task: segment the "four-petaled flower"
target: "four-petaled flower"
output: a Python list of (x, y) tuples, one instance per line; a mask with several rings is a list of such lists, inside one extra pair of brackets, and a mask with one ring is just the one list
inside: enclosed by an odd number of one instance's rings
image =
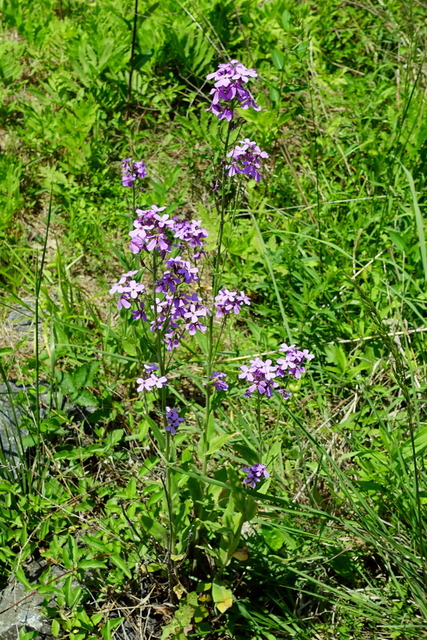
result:
[(257, 483), (258, 483), (264, 478), (269, 478), (270, 475), (266, 468), (266, 464), (257, 463), (249, 467), (244, 467), (242, 470), (246, 472), (248, 477), (244, 479), (244, 482), (248, 484), (253, 488), (255, 488)]
[(159, 389), (167, 385), (167, 376), (159, 376), (153, 371), (157, 371), (160, 368), (154, 363), (151, 364), (145, 364), (144, 367), (147, 374), (151, 374), (146, 378), (138, 378), (137, 381), (138, 386), (137, 388), (137, 392), (145, 391), (149, 392), (156, 388)]

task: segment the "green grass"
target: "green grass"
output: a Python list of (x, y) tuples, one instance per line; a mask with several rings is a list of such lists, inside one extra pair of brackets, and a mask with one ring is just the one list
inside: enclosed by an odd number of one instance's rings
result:
[[(70, 579), (57, 586), (48, 570), (37, 580), (56, 633), (73, 639), (114, 637), (114, 615), (125, 617), (128, 606), (140, 606), (133, 618), (146, 616), (140, 589), (154, 589), (149, 605), (168, 603), (165, 569), (165, 518), (161, 478), (165, 463), (154, 444), (162, 435), (146, 406), (136, 397), (134, 380), (155, 349), (147, 336), (138, 336), (130, 320), (117, 317), (108, 289), (131, 264), (124, 240), (130, 225), (132, 201), (120, 182), (120, 159), (129, 155), (146, 160), (149, 176), (139, 200), (201, 219), (215, 241), (219, 229), (212, 203), (213, 160), (221, 158), (220, 128), (206, 109), (208, 92), (205, 76), (227, 55), (259, 70), (256, 92), (262, 112), (241, 111), (245, 134), (270, 153), (263, 182), (246, 188), (234, 222), (223, 233), (228, 253), (223, 285), (250, 293), (253, 305), (224, 337), (219, 357), (231, 379), (250, 355), (274, 352), (283, 340), (313, 349), (316, 356), (303, 382), (294, 384), (288, 412), (278, 402), (261, 410), (272, 480), (252, 495), (259, 507), (245, 527), (243, 540), (231, 514), (237, 513), (239, 495), (230, 491), (241, 463), (256, 455), (258, 433), (254, 418), (235, 384), (229, 402), (217, 407), (217, 430), (207, 478), (192, 466), (203, 416), (202, 387), (203, 344), (191, 343), (179, 353), (176, 367), (186, 378), (173, 392), (186, 411), (187, 431), (178, 437), (175, 484), (180, 493), (176, 561), (183, 590), (174, 618), (150, 615), (175, 638), (196, 638), (406, 639), (425, 638), (427, 577), (426, 516), (426, 281), (425, 204), (427, 131), (425, 104), (425, 8), (421, 2), (298, 2), (140, 2), (134, 56), (131, 62), (135, 2), (62, 0), (1, 0), (0, 80), (2, 85), (0, 168), (0, 272), (4, 318), (18, 301), (34, 296), (41, 329), (36, 337), (1, 333), (4, 378), (50, 385), (46, 413), (40, 414), (38, 393), (17, 399), (27, 408), (25, 443), (31, 445), (20, 478), (3, 468), (0, 544), (1, 585), (14, 573), (26, 585), (25, 562), (41, 556), (80, 582), (75, 592)], [(243, 552), (221, 569), (220, 580), (234, 591), (235, 604), (220, 616), (203, 589), (213, 567), (225, 562), (221, 538)], [(193, 521), (204, 523), (204, 530), (192, 548)], [(65, 402), (82, 407), (75, 419), (66, 411)]]

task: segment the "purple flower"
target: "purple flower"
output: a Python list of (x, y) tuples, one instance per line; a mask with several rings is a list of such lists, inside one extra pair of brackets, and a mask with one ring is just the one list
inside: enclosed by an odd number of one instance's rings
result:
[(129, 300), (130, 297), (129, 294), (124, 294), (120, 295), (117, 301), (117, 309), (120, 310), (123, 308), (128, 309), (131, 307), (131, 303)]
[(118, 299), (117, 303), (117, 307), (120, 311), (123, 308), (130, 309), (132, 301), (137, 299), (141, 294), (145, 292), (145, 286), (141, 283), (136, 282), (133, 278), (139, 271), (135, 270), (134, 271), (130, 271), (122, 275), (119, 281), (113, 285), (109, 292), (110, 294), (119, 293), (121, 294)]
[(212, 380), (212, 385), (214, 386), (217, 391), (227, 391), (229, 388), (229, 386), (224, 380), (227, 376), (228, 375), (222, 372), (213, 372), (210, 377), (211, 382)]
[(133, 162), (131, 158), (126, 158), (122, 160), (122, 185), (125, 187), (132, 187), (136, 179), (139, 178), (141, 179), (146, 177), (147, 173), (146, 167), (144, 161), (139, 161)]
[(264, 362), (258, 357), (250, 361), (250, 367), (244, 365), (240, 367), (242, 372), (238, 375), (240, 379), (246, 379), (251, 384), (244, 394), (247, 397), (251, 397), (254, 392), (258, 391), (261, 395), (265, 395), (268, 399), (273, 395), (274, 389), (279, 387), (278, 383), (274, 380), (277, 376), (277, 365), (272, 365), (272, 361), (269, 359)]
[(157, 281), (157, 285), (155, 291), (159, 293), (167, 294), (169, 292), (174, 293), (181, 282), (180, 278), (173, 274), (171, 271), (167, 270), (164, 273), (161, 279)]
[(191, 265), (188, 261), (184, 260), (180, 257), (175, 258), (171, 258), (166, 261), (166, 265), (175, 273), (187, 284), (198, 281), (198, 276), (197, 278), (198, 271), (197, 267), (191, 267)]
[(194, 269), (189, 262), (179, 257), (177, 258), (171, 258), (166, 261), (166, 265), (171, 269), (166, 271), (165, 271), (161, 279), (157, 283), (156, 293), (157, 292), (169, 293), (168, 292), (174, 293), (179, 285), (184, 282), (187, 284), (198, 281), (197, 272), (198, 274), (198, 269), (194, 267)]
[(145, 309), (145, 305), (143, 301), (139, 301), (139, 306), (136, 310), (132, 310), (131, 313), (134, 321), (139, 320), (148, 321), (147, 314), (146, 316)]
[(227, 156), (233, 159), (230, 164), (225, 166), (229, 176), (233, 176), (237, 174), (244, 174), (259, 182), (263, 176), (258, 170), (261, 168), (261, 159), (268, 158), (268, 154), (260, 149), (258, 145), (247, 138), (240, 141), (240, 145), (238, 145), (227, 154)]
[(232, 80), (235, 81), (239, 81), (248, 82), (249, 78), (254, 78), (258, 76), (257, 72), (253, 69), (248, 69), (241, 63), (236, 60), (230, 61), (232, 62), (220, 64), (217, 70), (206, 77), (209, 80), (215, 79), (215, 86), (228, 86)]
[(200, 320), (208, 315), (208, 310), (198, 301), (194, 301), (189, 305), (184, 313), (184, 318), (186, 322), (185, 326), (188, 331), (190, 336), (194, 335), (197, 330), (204, 332), (206, 331), (206, 326)]
[[(151, 252), (155, 250), (159, 251), (163, 257), (175, 247), (182, 247), (183, 243), (188, 245), (192, 249), (203, 246), (203, 239), (209, 235), (207, 231), (201, 227), (201, 221), (192, 221), (182, 220), (178, 218), (170, 218), (168, 214), (159, 215), (166, 208), (153, 205), (148, 210), (135, 210), (139, 217), (135, 219), (133, 224), (134, 228), (129, 234), (131, 238), (130, 249), (135, 255), (143, 251)], [(181, 240), (179, 244), (172, 241)]]
[(127, 284), (123, 289), (124, 292), (129, 294), (129, 295), (132, 299), (136, 299), (140, 293), (145, 292), (145, 288), (144, 284), (140, 283), (138, 283), (134, 280), (130, 280)]
[(146, 372), (147, 373), (151, 374), (152, 373), (155, 371), (159, 370), (159, 366), (157, 364), (153, 363), (149, 364), (145, 364), (143, 365)]
[(164, 341), (167, 346), (167, 350), (171, 350), (179, 346), (179, 341), (184, 335), (186, 330), (192, 337), (197, 331), (206, 332), (206, 326), (201, 320), (211, 313), (202, 303), (197, 293), (190, 294), (180, 293), (173, 295), (166, 293), (164, 299), (156, 298), (156, 304), (151, 307), (155, 312), (156, 316), (155, 320), (151, 322), (150, 327), (151, 331), (155, 331), (160, 330), (165, 331)]
[(165, 430), (170, 432), (173, 435), (175, 435), (176, 431), (180, 424), (180, 423), (184, 421), (184, 418), (180, 417), (177, 408), (171, 408), (166, 406), (166, 415), (167, 425), (165, 428)]
[(191, 221), (175, 219), (175, 222), (173, 227), (174, 237), (186, 243), (192, 248), (200, 247), (203, 246), (203, 240), (208, 236), (208, 232), (201, 227), (201, 220), (195, 221)]
[(133, 166), (138, 178), (142, 179), (146, 177), (147, 175), (147, 171), (145, 163), (142, 161), (134, 161)]
[(254, 69), (248, 69), (241, 63), (236, 60), (232, 60), (231, 62), (220, 64), (217, 70), (207, 76), (207, 80), (214, 80), (214, 87), (210, 93), (213, 96), (211, 105), (206, 111), (210, 111), (221, 120), (225, 119), (230, 122), (234, 116), (234, 107), (240, 102), (240, 107), (246, 109), (250, 107), (259, 112), (260, 108), (256, 103), (248, 90), (244, 85), (248, 82), (250, 78), (256, 78), (258, 75)]
[(255, 488), (257, 483), (261, 482), (262, 478), (269, 478), (270, 475), (266, 468), (265, 464), (256, 463), (250, 467), (245, 467), (241, 469), (247, 473), (248, 477), (244, 479), (244, 482), (250, 484), (251, 488)]
[(232, 312), (236, 314), (240, 313), (241, 308), (243, 304), (250, 305), (250, 301), (246, 294), (241, 290), (239, 294), (236, 290), (232, 292), (227, 289), (221, 289), (215, 298), (214, 304), (216, 308), (216, 317), (220, 318)]
[(284, 358), (280, 358), (277, 360), (278, 370), (278, 375), (283, 376), (287, 374), (293, 376), (297, 379), (300, 379), (302, 375), (307, 370), (302, 366), (305, 361), (309, 361), (313, 359), (314, 355), (309, 353), (308, 349), (301, 350), (297, 349), (294, 344), (289, 346), (284, 343), (279, 347), (279, 351), (280, 351), (286, 354)]
[(123, 293), (124, 291), (124, 285), (125, 287), (128, 279), (129, 278), (131, 278), (139, 272), (135, 269), (134, 271), (130, 271), (122, 275), (119, 281), (113, 285), (109, 292), (111, 294), (113, 294), (117, 292), (119, 293)]
[(137, 381), (138, 386), (137, 389), (138, 392), (145, 391), (149, 392), (153, 390), (154, 388), (161, 389), (162, 387), (167, 385), (167, 380), (166, 376), (159, 376), (153, 371), (157, 371), (160, 368), (154, 363), (150, 364), (144, 364), (146, 374), (151, 374), (146, 378), (138, 378)]

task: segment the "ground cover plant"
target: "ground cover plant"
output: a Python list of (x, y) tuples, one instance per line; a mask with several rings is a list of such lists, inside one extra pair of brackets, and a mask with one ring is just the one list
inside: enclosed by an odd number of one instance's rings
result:
[[(35, 596), (54, 637), (81, 638), (421, 638), (426, 637), (425, 317), (427, 264), (424, 224), (425, 144), (425, 4), (421, 2), (253, 2), (82, 2), (78, 0), (2, 0), (1, 10), (0, 73), (2, 88), (0, 174), (2, 178), (0, 219), (2, 299), (0, 553), (2, 589), (18, 581), (20, 608)], [(45, 631), (21, 624), (20, 638), (38, 638)], [(2, 595), (0, 622), (14, 608)]]

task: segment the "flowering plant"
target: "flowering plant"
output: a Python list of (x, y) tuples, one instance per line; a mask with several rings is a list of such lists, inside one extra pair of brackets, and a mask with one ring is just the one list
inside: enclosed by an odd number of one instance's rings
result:
[[(124, 273), (109, 291), (117, 297), (117, 309), (128, 313), (136, 330), (141, 331), (152, 362), (139, 364), (141, 375), (136, 379), (135, 390), (141, 396), (144, 415), (155, 435), (158, 457), (163, 463), (164, 513), (168, 514), (165, 535), (167, 539), (167, 560), (172, 594), (177, 581), (174, 558), (183, 545), (177, 533), (190, 535), (188, 527), (180, 530), (185, 520), (178, 515), (181, 511), (178, 487), (180, 474), (188, 475), (191, 507), (204, 528), (208, 527), (203, 516), (205, 506), (200, 497), (204, 492), (211, 508), (217, 508), (217, 485), (225, 487), (228, 493), (228, 505), (220, 516), (223, 523), (222, 540), (217, 549), (211, 544), (210, 555), (215, 557), (220, 573), (227, 566), (237, 546), (243, 523), (254, 515), (256, 506), (250, 491), (264, 481), (266, 486), (273, 478), (268, 466), (272, 461), (265, 444), (262, 403), (270, 403), (276, 399), (281, 403), (292, 396), (285, 383), (299, 380), (305, 371), (305, 364), (314, 357), (308, 350), (282, 344), (274, 361), (256, 356), (240, 366), (240, 371), (223, 371), (224, 364), (218, 354), (226, 325), (251, 305), (250, 295), (242, 290), (225, 287), (226, 248), (223, 242), (224, 225), (234, 223), (240, 190), (231, 209), (224, 196), (234, 176), (245, 175), (258, 182), (262, 179), (261, 162), (268, 159), (268, 154), (247, 137), (231, 148), (231, 131), (236, 107), (260, 109), (247, 87), (249, 81), (258, 77), (257, 71), (233, 60), (220, 66), (206, 78), (214, 81), (212, 104), (207, 110), (224, 122), (226, 129), (220, 185), (221, 193), (215, 200), (218, 228), (214, 252), (210, 253), (205, 244), (208, 233), (200, 221), (168, 213), (167, 207), (153, 204), (139, 208), (134, 200), (132, 229), (129, 233), (129, 250), (136, 267)], [(235, 434), (226, 433), (218, 420), (218, 410), (237, 400), (255, 411), (258, 434), (252, 437), (255, 448), (251, 459), (243, 460), (239, 472), (231, 468), (224, 473), (213, 456)], [(184, 349), (199, 356), (198, 375), (204, 394), (204, 403), (198, 406), (186, 401), (180, 383), (182, 367), (175, 355)], [(122, 164), (122, 184), (134, 187), (135, 181), (147, 175), (145, 164), (126, 158)], [(179, 443), (186, 443), (193, 450), (194, 464), (189, 471), (188, 460), (179, 467)], [(211, 273), (210, 287), (202, 286), (201, 269)], [(197, 424), (196, 449), (189, 428), (190, 423)], [(229, 519), (230, 508), (240, 514), (237, 519)], [(192, 533), (195, 542), (201, 542), (199, 531)], [(248, 385), (244, 391), (237, 384), (240, 379)], [(215, 539), (216, 531), (214, 526), (209, 534)], [(196, 338), (196, 348), (190, 344)]]

